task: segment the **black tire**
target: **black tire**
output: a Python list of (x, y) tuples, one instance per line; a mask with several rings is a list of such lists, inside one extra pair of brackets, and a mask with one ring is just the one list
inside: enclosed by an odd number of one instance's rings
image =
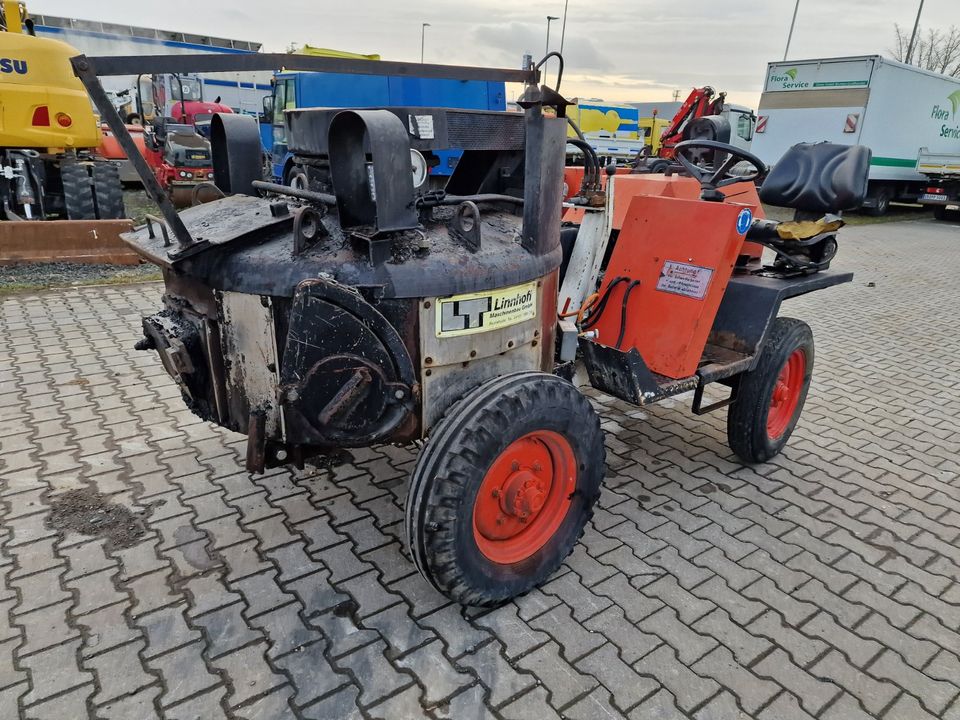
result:
[[(438, 425), (419, 458), (410, 484), (406, 505), (407, 536), (411, 554), (422, 575), (444, 595), (464, 605), (495, 606), (525, 592), (546, 580), (571, 552), (591, 517), (605, 471), (605, 452), (599, 418), (586, 398), (572, 384), (555, 376), (536, 372), (512, 373), (485, 383), (454, 405)], [(561, 521), (543, 545), (518, 562), (507, 564), (492, 561), (479, 547), (474, 526), (474, 510), (479, 491), (490, 468), (508, 446), (533, 432), (559, 435), (573, 452), (576, 473), (573, 493), (562, 496), (570, 502)]]
[(92, 172), (97, 219), (122, 219), (125, 215), (122, 188), (118, 168), (111, 162), (97, 162), (93, 164)]
[(284, 184), (293, 188), (308, 190), (309, 188), (309, 182), (306, 172), (301, 168), (297, 166), (291, 166), (287, 171)]
[(944, 206), (934, 206), (933, 214), (935, 219), (939, 221), (949, 221), (960, 220), (960, 211), (953, 210), (949, 210)]
[(884, 216), (889, 212), (891, 199), (891, 192), (885, 188), (881, 188), (876, 191), (874, 197), (877, 204), (873, 207), (863, 207), (862, 212), (867, 215), (877, 217)]
[(665, 173), (668, 168), (670, 164), (668, 160), (663, 159), (657, 160), (651, 163), (649, 171), (652, 174), (661, 174)]
[[(745, 463), (764, 463), (779, 453), (788, 441), (801, 414), (810, 385), (815, 356), (813, 333), (806, 323), (793, 318), (777, 317), (761, 352), (756, 369), (740, 376), (737, 398), (728, 408), (727, 431), (729, 446)], [(801, 383), (796, 405), (782, 433), (772, 437), (768, 429), (768, 422), (775, 391), (781, 372), (795, 351), (803, 352), (804, 360)]]
[(92, 220), (96, 218), (93, 190), (87, 164), (65, 163), (60, 166), (60, 171), (63, 189), (64, 202), (67, 218), (73, 220)]

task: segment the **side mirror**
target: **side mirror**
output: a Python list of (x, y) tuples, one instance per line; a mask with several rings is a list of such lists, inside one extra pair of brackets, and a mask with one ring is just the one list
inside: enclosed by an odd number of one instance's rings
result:
[(261, 122), (271, 123), (273, 119), (274, 103), (274, 99), (272, 95), (262, 97), (262, 107), (263, 109), (261, 118)]

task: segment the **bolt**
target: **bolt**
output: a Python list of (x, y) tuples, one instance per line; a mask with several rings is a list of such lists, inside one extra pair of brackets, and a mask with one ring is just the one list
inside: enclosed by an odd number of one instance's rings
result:
[(425, 364), (429, 365), (433, 363), (433, 358), (429, 356), (424, 359)]
[(511, 464), (511, 469), (514, 473), (520, 469), (520, 465), (517, 461), (513, 461)]
[(500, 495), (500, 493), (499, 489), (494, 489), (492, 492), (492, 496), (497, 499)]
[(505, 517), (502, 515), (498, 515), (496, 522), (497, 525), (503, 525), (505, 521)]
[(424, 306), (425, 309), (428, 309), (432, 306), (431, 305), (430, 301), (425, 301), (423, 306)]
[(512, 340), (508, 342), (507, 345), (508, 348), (512, 348), (514, 345), (514, 340), (513, 342)]
[(476, 350), (471, 350), (470, 353), (470, 357), (476, 357), (477, 353)]
[(283, 449), (277, 449), (275, 455), (276, 459), (281, 462), (285, 461), (287, 459), (288, 455), (287, 451)]
[(400, 400), (404, 398), (404, 393), (401, 389), (397, 389), (394, 394), (395, 398), (398, 400)]
[(532, 467), (532, 468), (535, 472), (539, 472), (542, 470), (542, 466), (539, 462), (535, 462)]

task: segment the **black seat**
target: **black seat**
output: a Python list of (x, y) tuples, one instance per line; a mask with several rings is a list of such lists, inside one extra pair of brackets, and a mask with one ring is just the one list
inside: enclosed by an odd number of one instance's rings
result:
[(807, 213), (835, 213), (860, 207), (867, 193), (868, 175), (872, 151), (865, 146), (855, 145), (851, 146), (828, 143), (807, 144), (801, 143), (790, 148), (773, 168), (764, 181), (759, 193), (761, 200), (767, 204), (795, 209)]

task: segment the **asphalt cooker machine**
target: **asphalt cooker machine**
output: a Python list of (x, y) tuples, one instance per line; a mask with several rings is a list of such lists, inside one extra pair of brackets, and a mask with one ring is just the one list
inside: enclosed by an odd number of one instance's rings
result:
[[(247, 435), (247, 469), (296, 463), (337, 449), (387, 443), (422, 443), (405, 504), (410, 554), (424, 577), (448, 597), (467, 605), (496, 605), (543, 582), (573, 549), (590, 518), (606, 470), (600, 419), (576, 381), (640, 406), (692, 390), (696, 414), (727, 406), (731, 447), (746, 462), (762, 462), (781, 450), (799, 417), (811, 378), (815, 347), (807, 324), (778, 316), (781, 300), (852, 279), (829, 269), (841, 220), (832, 213), (858, 205), (866, 188), (869, 149), (820, 144), (794, 147), (767, 177), (761, 195), (766, 202), (797, 209), (796, 222), (765, 221), (753, 180), (767, 170), (757, 158), (722, 142), (723, 130), (676, 147), (683, 173), (602, 176), (595, 158), (588, 158), (580, 193), (565, 205), (562, 200), (568, 102), (553, 88), (538, 84), (542, 62), (508, 70), (270, 55), (217, 57), (73, 58), (74, 68), (122, 144), (130, 138), (99, 83), (98, 74), (263, 69), (267, 67), (524, 82), (520, 114), (434, 108), (302, 109), (286, 112), (291, 147), (308, 173), (309, 190), (261, 183), (259, 140), (255, 119), (221, 114), (212, 119), (213, 169), (224, 198), (176, 213), (137, 152), (127, 149), (162, 215), (124, 237), (133, 250), (162, 268), (165, 284), (162, 310), (143, 320), (142, 349), (154, 349), (191, 409), (206, 420)], [(463, 156), (443, 192), (415, 189), (420, 151), (461, 147)], [(730, 387), (727, 399), (703, 406), (703, 388), (714, 382)], [(746, 177), (730, 173), (743, 160), (754, 166)], [(775, 259), (765, 266), (759, 256), (765, 246)]]

